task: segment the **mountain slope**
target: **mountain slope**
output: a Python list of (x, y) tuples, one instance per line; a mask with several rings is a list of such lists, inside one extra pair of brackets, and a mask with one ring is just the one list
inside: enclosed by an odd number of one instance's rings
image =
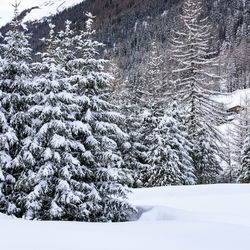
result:
[[(80, 30), (84, 29), (85, 12), (90, 11), (96, 16), (95, 27), (97, 30), (96, 39), (106, 44), (107, 52), (116, 58), (122, 71), (130, 76), (130, 81), (132, 84), (137, 81), (138, 75), (138, 69), (143, 59), (144, 54), (148, 52), (152, 38), (156, 38), (164, 54), (169, 49), (171, 36), (171, 32), (178, 28), (175, 20), (180, 15), (182, 0), (84, 0), (86, 1), (70, 0), (66, 1), (60, 0), (54, 0), (54, 5), (50, 7), (48, 4), (46, 12), (50, 11), (55, 13), (59, 3), (67, 4), (68, 8), (56, 13), (53, 18), (57, 31), (63, 29), (65, 20), (70, 19), (76, 32)], [(228, 81), (233, 81), (231, 91), (240, 88), (245, 88), (250, 87), (250, 63), (246, 56), (249, 50), (250, 39), (249, 35), (250, 31), (250, 1), (240, 0), (206, 0), (204, 4), (205, 15), (208, 15), (213, 28), (210, 43), (211, 49), (228, 58), (224, 59), (228, 76)], [(43, 49), (43, 45), (40, 39), (48, 34), (48, 26), (46, 22), (31, 22), (27, 25), (32, 36), (31, 42), (34, 53)], [(38, 9), (34, 9), (27, 16), (25, 20), (34, 20)], [(5, 34), (9, 27), (5, 26), (0, 29), (1, 34)], [(244, 86), (239, 86), (238, 82), (245, 80)], [(52, 2), (47, 0), (37, 0), (44, 2)]]
[[(84, 1), (85, 0), (31, 0), (20, 1), (19, 11), (22, 12), (22, 11), (26, 12), (26, 15), (24, 19), (25, 23), (27, 21), (31, 21), (40, 20), (51, 15), (61, 12), (65, 9), (72, 7), (77, 4)], [(0, 22), (0, 27), (4, 25), (10, 21), (12, 16), (13, 16), (13, 8), (9, 0), (3, 0), (1, 1)], [(26, 11), (28, 10), (31, 10), (27, 12)]]

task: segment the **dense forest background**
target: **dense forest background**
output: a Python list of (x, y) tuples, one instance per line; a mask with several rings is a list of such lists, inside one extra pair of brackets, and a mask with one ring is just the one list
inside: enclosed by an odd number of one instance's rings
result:
[[(141, 73), (137, 70), (142, 67), (144, 61), (145, 53), (149, 52), (152, 39), (156, 39), (160, 51), (167, 59), (170, 45), (172, 31), (178, 29), (179, 24), (176, 20), (181, 13), (181, 5), (182, 1), (178, 0), (111, 0), (87, 0), (54, 16), (53, 19), (57, 31), (62, 30), (64, 26), (65, 20), (70, 20), (73, 24), (74, 29), (77, 33), (84, 29), (85, 17), (83, 13), (89, 11), (96, 16), (94, 26), (97, 31), (96, 36), (97, 40), (103, 42), (106, 46), (103, 52), (108, 58), (112, 57), (118, 64), (122, 71), (123, 77), (128, 76), (131, 84), (137, 84)], [(204, 2), (204, 16), (209, 16), (209, 21), (212, 25), (211, 37), (210, 41), (211, 51), (215, 51), (221, 57), (220, 74), (223, 74), (227, 81), (227, 85), (220, 88), (229, 92), (239, 89), (250, 87), (250, 63), (248, 57), (250, 39), (249, 35), (250, 5), (249, 1), (241, 0), (209, 0)], [(40, 39), (47, 36), (49, 28), (47, 21), (41, 22), (29, 23), (28, 28), (31, 35), (31, 46), (35, 53), (44, 49), (44, 46)], [(10, 26), (6, 25), (0, 29), (0, 32), (4, 35)], [(25, 15), (31, 9), (23, 12), (21, 16)]]

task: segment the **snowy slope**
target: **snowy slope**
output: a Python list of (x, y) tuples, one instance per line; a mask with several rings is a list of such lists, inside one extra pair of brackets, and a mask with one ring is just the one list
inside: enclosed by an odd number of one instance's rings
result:
[[(250, 111), (250, 88), (247, 89), (234, 91), (233, 93), (229, 93), (224, 95), (219, 95), (215, 97), (215, 100), (221, 103), (223, 103), (226, 110), (236, 106), (241, 106), (245, 110), (243, 110), (238, 114), (234, 113), (229, 116), (228, 118), (228, 122), (221, 124), (218, 128), (220, 132), (221, 132), (226, 143), (230, 145), (232, 147), (233, 143), (234, 145), (233, 131), (235, 131), (239, 122), (240, 116), (244, 115)], [(221, 162), (221, 166), (225, 168), (227, 167), (227, 163), (223, 162)], [(250, 114), (247, 114), (248, 117), (250, 118)], [(234, 163), (232, 159), (231, 159), (233, 164)]]
[(69, 222), (49, 222), (27, 221), (19, 219), (12, 219), (0, 214), (0, 244), (2, 250), (122, 250), (214, 250), (249, 250), (250, 220), (250, 184), (240, 185), (224, 185), (216, 185), (164, 187), (134, 190), (134, 193), (130, 195), (131, 202), (147, 211), (143, 213), (138, 221), (123, 223), (91, 223)]
[[(43, 18), (57, 13), (65, 9), (73, 6), (79, 3), (85, 1), (83, 0), (21, 0), (21, 2), (19, 8), (19, 12), (34, 7), (39, 7), (35, 9), (34, 9), (25, 17), (24, 21), (30, 21), (39, 20)], [(14, 0), (1, 0), (0, 17), (0, 26), (2, 26), (6, 24), (6, 23), (10, 21), (13, 15), (13, 10), (12, 3), (14, 3)]]
[(244, 107), (245, 104), (246, 106), (246, 99), (249, 99), (250, 101), (250, 89), (248, 88), (249, 89), (237, 90), (232, 93), (228, 93), (230, 94), (216, 96), (215, 99), (219, 102), (224, 104), (226, 109), (228, 109), (235, 106), (239, 105)]

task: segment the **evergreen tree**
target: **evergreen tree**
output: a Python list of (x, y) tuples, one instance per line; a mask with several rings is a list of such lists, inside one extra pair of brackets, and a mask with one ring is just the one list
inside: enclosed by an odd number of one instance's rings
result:
[(31, 72), (29, 63), (31, 50), (28, 42), (29, 36), (25, 32), (25, 27), (19, 17), (17, 1), (14, 6), (14, 19), (10, 23), (10, 31), (8, 31), (4, 39), (4, 43), (0, 45), (2, 58), (0, 62), (0, 212), (11, 214), (18, 214), (21, 210), (16, 206), (19, 194), (16, 190), (16, 184), (21, 173), (25, 166), (21, 162), (23, 144), (30, 131), (30, 118), (27, 113), (29, 106), (29, 100)]
[(208, 184), (215, 183), (217, 182), (217, 178), (222, 170), (218, 161), (215, 156), (215, 153), (217, 149), (214, 149), (215, 145), (212, 143), (210, 135), (206, 130), (201, 128), (197, 133), (197, 137), (195, 141), (195, 143), (192, 149), (192, 157), (193, 163), (195, 167), (195, 175), (197, 179), (197, 184)]
[(185, 120), (185, 114), (181, 111), (179, 109), (175, 101), (171, 106), (167, 113), (162, 117), (157, 128), (153, 132), (151, 136), (152, 141), (152, 145), (149, 157), (152, 167), (149, 172), (148, 186), (160, 186), (172, 184), (195, 184), (195, 180), (194, 171), (192, 164), (192, 160), (189, 154), (191, 150), (191, 146), (185, 126), (184, 122)]
[(153, 39), (150, 46), (149, 51), (144, 57), (143, 62), (141, 66), (140, 72), (141, 76), (139, 80), (140, 103), (143, 107), (147, 107), (149, 109), (155, 109), (159, 108), (159, 104), (162, 100), (164, 76), (164, 59), (160, 48), (155, 39)]
[[(223, 106), (212, 99), (212, 95), (217, 93), (213, 91), (213, 87), (220, 78), (214, 73), (217, 66), (217, 60), (215, 57), (215, 53), (209, 52), (210, 25), (208, 25), (207, 18), (202, 18), (202, 10), (203, 8), (201, 0), (194, 1), (190, 0), (185, 0), (182, 9), (181, 20), (183, 25), (181, 31), (177, 31), (173, 34), (172, 49), (172, 57), (173, 65), (171, 86), (172, 84), (172, 96), (177, 100), (182, 103), (185, 108), (188, 112), (188, 131), (191, 141), (194, 146), (191, 154), (196, 172), (198, 183), (203, 180), (207, 183), (209, 178), (209, 172), (211, 172), (211, 181), (214, 182), (214, 173), (219, 173), (220, 168), (216, 160), (216, 155), (221, 155), (224, 153), (219, 150), (218, 140), (222, 141), (220, 134), (215, 126), (222, 122), (224, 116), (223, 111)], [(196, 148), (205, 154), (209, 151), (209, 155), (196, 156)], [(202, 176), (204, 170), (207, 174), (205, 180)], [(200, 141), (201, 134), (206, 143)], [(206, 157), (211, 157), (203, 162)], [(202, 165), (203, 171), (199, 171)], [(202, 150), (202, 146), (207, 147)], [(213, 162), (213, 165), (208, 165)]]
[(239, 140), (238, 139), (238, 146), (242, 146), (240, 148), (239, 156), (240, 154), (240, 167), (238, 179), (237, 181), (240, 182), (245, 183), (249, 183), (250, 181), (250, 114), (249, 116), (250, 110), (250, 101), (248, 97), (246, 96), (243, 103), (244, 109), (239, 115), (239, 123), (238, 130), (239, 134), (238, 135), (241, 140), (241, 144)]
[(238, 177), (238, 167), (239, 167), (235, 160), (236, 159), (235, 154), (235, 144), (233, 139), (234, 137), (234, 129), (233, 129), (231, 124), (228, 125), (226, 132), (226, 136), (225, 141), (226, 139), (225, 155), (225, 159), (226, 165), (223, 170), (220, 177), (220, 182), (225, 183), (235, 183)]
[(150, 173), (149, 170), (152, 164), (150, 162), (149, 156), (152, 143), (151, 132), (157, 127), (160, 117), (163, 113), (163, 104), (162, 102), (163, 98), (164, 60), (160, 48), (155, 39), (153, 39), (150, 45), (148, 53), (144, 57), (141, 65), (140, 72), (141, 77), (138, 80), (132, 91), (133, 100), (131, 100), (133, 104), (133, 114), (127, 119), (131, 122), (129, 128), (131, 139), (131, 143), (130, 158), (133, 168), (137, 174), (137, 186), (143, 186), (147, 185)]
[(84, 152), (84, 146), (75, 139), (75, 134), (86, 132), (88, 128), (83, 124), (76, 121), (74, 117), (75, 110), (79, 109), (79, 104), (75, 102), (75, 98), (72, 85), (67, 81), (67, 72), (63, 66), (60, 55), (62, 55), (60, 38), (56, 37), (53, 30), (54, 26), (50, 23), (50, 31), (49, 38), (44, 40), (47, 46), (47, 51), (41, 54), (42, 62), (35, 65), (41, 73), (34, 81), (34, 85), (35, 93), (31, 96), (34, 101), (34, 105), (28, 110), (28, 114), (32, 117), (33, 125), (33, 133), (26, 141), (25, 148), (26, 154), (23, 160), (27, 168), (23, 172), (17, 186), (20, 193), (19, 201), (23, 216), (29, 219), (52, 219), (79, 220), (86, 219), (89, 212), (85, 210), (84, 200), (91, 199), (91, 187), (81, 183), (81, 178), (89, 173), (86, 167), (82, 166), (76, 156)]
[(152, 167), (152, 162), (150, 159), (150, 151), (155, 142), (152, 138), (152, 133), (157, 127), (160, 121), (160, 117), (155, 115), (147, 109), (143, 109), (145, 110), (137, 114), (138, 118), (136, 123), (134, 123), (131, 132), (133, 143), (131, 154), (133, 159), (135, 168), (137, 172), (139, 181), (141, 186), (149, 186), (149, 180), (151, 172), (150, 170)]
[(139, 187), (143, 186), (143, 181), (144, 175), (149, 167), (147, 156), (148, 147), (144, 143), (142, 134), (145, 123), (144, 117), (140, 115), (138, 105), (133, 102), (137, 99), (134, 97), (135, 93), (131, 89), (129, 85), (128, 79), (123, 80), (117, 66), (113, 64), (111, 67), (111, 71), (114, 78), (113, 82), (110, 89), (110, 99), (113, 104), (117, 106), (123, 115), (124, 119), (122, 126), (123, 130), (128, 134), (128, 138), (121, 146), (121, 150), (123, 158), (123, 167), (127, 170), (123, 171), (128, 177), (128, 186), (133, 187)]
[(104, 72), (104, 68), (106, 60), (97, 58), (99, 54), (98, 49), (104, 45), (92, 39), (95, 32), (92, 27), (94, 17), (89, 13), (87, 15), (88, 19), (86, 22), (86, 30), (74, 38), (76, 53), (79, 57), (69, 61), (69, 66), (72, 70), (69, 80), (72, 85), (76, 87), (78, 95), (85, 96), (85, 102), (81, 104), (81, 108), (76, 114), (76, 118), (88, 127), (89, 132), (82, 135), (78, 138), (84, 146), (86, 150), (80, 157), (80, 162), (90, 170), (90, 176), (84, 181), (93, 185), (93, 189), (97, 195), (93, 203), (96, 207), (90, 214), (90, 220), (97, 221), (105, 221), (109, 220), (116, 221), (126, 220), (129, 214), (131, 214), (134, 210), (128, 203), (118, 198), (126, 198), (126, 188), (121, 185), (121, 183), (127, 183), (127, 176), (120, 173), (123, 162), (122, 155), (118, 147), (127, 140), (127, 135), (122, 131), (118, 125), (122, 123), (123, 118), (120, 113), (115, 110), (113, 105), (107, 101), (107, 88), (111, 80), (110, 74)]
[(241, 164), (241, 170), (240, 175), (238, 179), (239, 182), (244, 183), (250, 183), (250, 130), (248, 127), (248, 133), (243, 146), (241, 155), (242, 159)]
[[(100, 44), (92, 39), (93, 32), (91, 29), (92, 17), (89, 13), (87, 23), (87, 31), (71, 38), (70, 23), (66, 23), (65, 31), (60, 32), (58, 36), (53, 33), (54, 26), (50, 23), (50, 36), (45, 41), (47, 45), (47, 51), (41, 54), (43, 63), (36, 65), (42, 72), (35, 81), (36, 92), (32, 98), (37, 102), (29, 111), (33, 118), (34, 130), (33, 135), (26, 144), (30, 157), (25, 159), (26, 165), (30, 167), (22, 173), (22, 177), (18, 184), (19, 189), (24, 191), (24, 195), (20, 200), (20, 205), (26, 218), (33, 219), (66, 220), (93, 221), (119, 221), (126, 220), (130, 214), (136, 211), (127, 202), (120, 199), (126, 197), (126, 188), (120, 184), (119, 167), (123, 161), (117, 149), (116, 141), (121, 140), (126, 136), (112, 120), (119, 118), (119, 114), (112, 112), (110, 104), (105, 101), (102, 90), (111, 77), (103, 71), (104, 60), (96, 59), (97, 53), (96, 49)], [(75, 52), (71, 52), (74, 45)]]

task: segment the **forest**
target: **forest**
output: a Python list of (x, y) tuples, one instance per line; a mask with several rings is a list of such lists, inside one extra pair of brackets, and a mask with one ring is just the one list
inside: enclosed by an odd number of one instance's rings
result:
[[(201, 0), (185, 0), (175, 11), (179, 11), (165, 39), (155, 32), (146, 39), (137, 31), (155, 23), (134, 25), (135, 39), (132, 43), (121, 42), (118, 47), (109, 43), (107, 47), (97, 40), (105, 33), (94, 30), (95, 16), (89, 12), (85, 12), (84, 22), (85, 28), (75, 31), (76, 24), (68, 19), (62, 26), (57, 26), (56, 18), (50, 18), (44, 24), (48, 29), (48, 34), (39, 41), (39, 48), (30, 45), (33, 38), (27, 30), (30, 25), (24, 25), (19, 15), (17, 2), (14, 9), (14, 16), (0, 46), (0, 213), (33, 220), (62, 220), (95, 222), (126, 221), (137, 212), (137, 208), (129, 203), (126, 198), (130, 188), (225, 183), (250, 183), (250, 100), (246, 97), (237, 110), (229, 110), (216, 98), (220, 95), (226, 95), (235, 90), (249, 88), (249, 68), (247, 27), (241, 25), (241, 33), (234, 36), (242, 38), (231, 47), (226, 38), (218, 44), (213, 41), (213, 24), (209, 18), (206, 4)], [(219, 126), (233, 121), (233, 131), (228, 131), (230, 140), (221, 133)], [(128, 10), (141, 1), (123, 1)], [(137, 48), (143, 41), (148, 41), (147, 47)], [(106, 7), (115, 6), (115, 1), (110, 1)], [(162, 22), (167, 15), (167, 11), (158, 22)], [(117, 5), (115, 15), (120, 13)]]

